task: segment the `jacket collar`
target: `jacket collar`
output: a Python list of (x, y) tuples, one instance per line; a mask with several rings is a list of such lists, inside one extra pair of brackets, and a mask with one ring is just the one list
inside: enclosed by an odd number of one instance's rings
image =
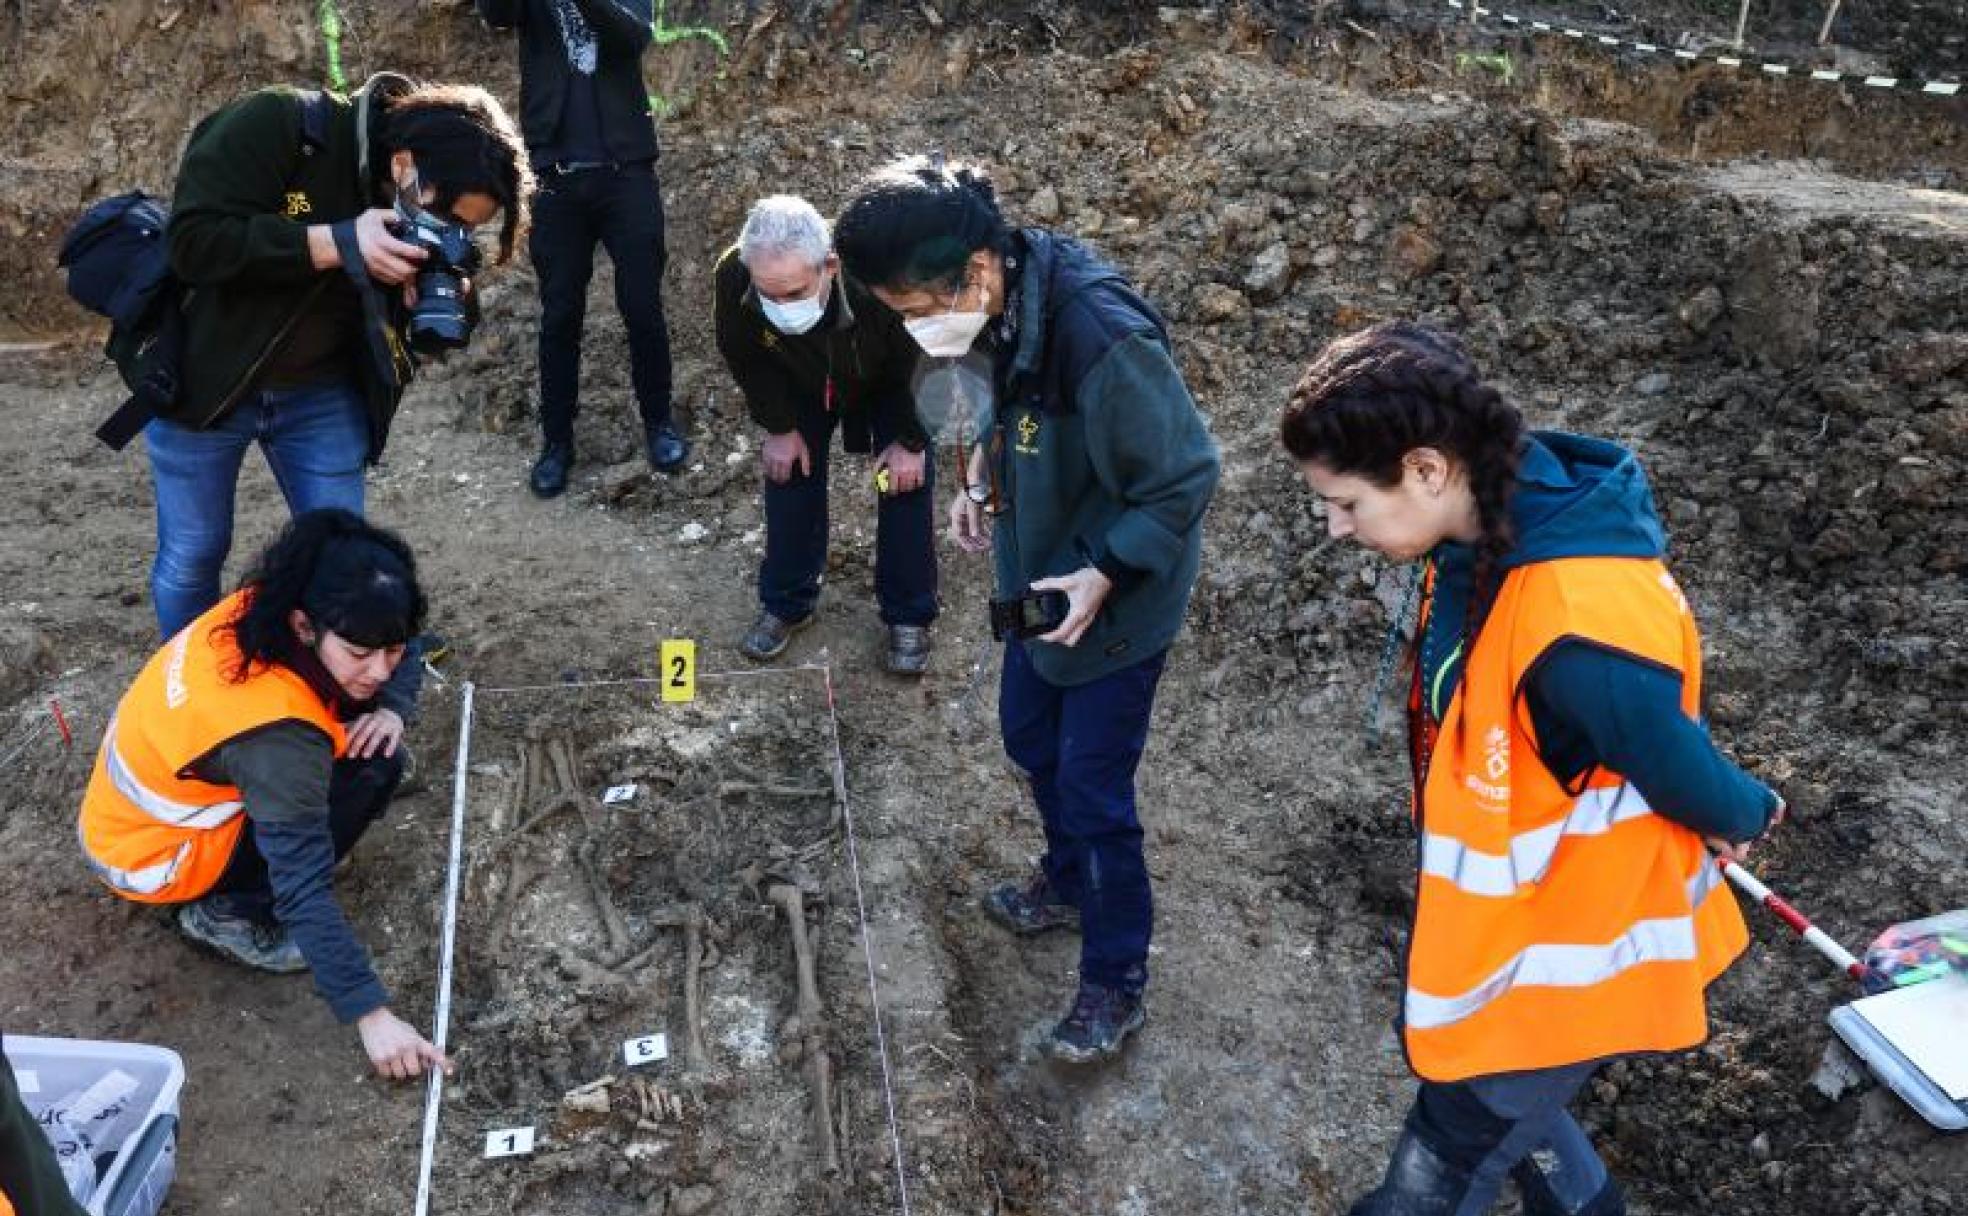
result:
[(377, 179), (371, 163), (371, 137), (381, 113), (391, 101), (412, 91), (416, 85), (408, 77), (392, 72), (380, 72), (370, 78), (354, 95), (358, 180), (366, 184)]

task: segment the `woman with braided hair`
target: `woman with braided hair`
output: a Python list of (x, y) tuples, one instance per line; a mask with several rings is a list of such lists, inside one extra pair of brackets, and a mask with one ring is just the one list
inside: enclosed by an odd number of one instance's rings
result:
[(1420, 606), (1408, 703), (1420, 874), (1400, 1021), (1407, 1058), (1422, 1083), (1380, 1187), (1354, 1205), (1353, 1216), (1478, 1216), (1513, 1177), (1530, 1216), (1617, 1216), (1625, 1199), (1565, 1106), (1598, 1066), (1618, 1056), (1685, 1049), (1707, 1036), (1703, 990), (1745, 947), (1746, 929), (1708, 849), (1738, 855), (1782, 816), (1783, 800), (1719, 753), (1700, 721), (1700, 640), (1686, 600), (1662, 561), (1665, 539), (1644, 474), (1633, 454), (1605, 440), (1530, 430), (1450, 336), (1419, 324), (1391, 321), (1331, 343), (1297, 384), (1280, 426), (1282, 442), (1325, 507), (1328, 531), (1404, 562), (1420, 562)]

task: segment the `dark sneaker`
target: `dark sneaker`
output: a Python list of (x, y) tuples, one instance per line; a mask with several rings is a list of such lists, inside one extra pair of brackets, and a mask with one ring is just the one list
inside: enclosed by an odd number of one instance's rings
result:
[(1077, 907), (1061, 898), (1040, 871), (1022, 885), (1007, 883), (996, 888), (984, 896), (981, 902), (986, 913), (1001, 925), (1020, 935), (1033, 935), (1057, 929), (1079, 930), (1081, 921)]
[(1145, 1025), (1145, 1003), (1140, 993), (1082, 981), (1071, 1012), (1055, 1027), (1044, 1048), (1054, 1060), (1071, 1064), (1085, 1064), (1109, 1058), (1119, 1053), (1126, 1037)]
[(793, 635), (807, 627), (813, 619), (812, 614), (797, 620), (787, 621), (766, 610), (762, 610), (740, 642), (741, 654), (756, 662), (764, 662), (776, 658), (785, 651)]
[(529, 480), (531, 492), (544, 500), (556, 497), (565, 491), (574, 458), (572, 441), (547, 441), (532, 468)]
[(925, 673), (932, 649), (931, 635), (928, 626), (892, 625), (887, 628), (888, 642), (884, 659), (884, 669), (893, 674), (918, 677)]
[(250, 918), (233, 914), (216, 900), (208, 899), (182, 905), (176, 919), (180, 932), (189, 939), (245, 966), (277, 974), (289, 974), (308, 970), (308, 965), (298, 948), (283, 928), (263, 924)]
[(664, 424), (646, 429), (645, 434), (648, 459), (655, 472), (667, 474), (675, 473), (682, 468), (690, 453), (690, 444), (678, 434), (671, 424)]

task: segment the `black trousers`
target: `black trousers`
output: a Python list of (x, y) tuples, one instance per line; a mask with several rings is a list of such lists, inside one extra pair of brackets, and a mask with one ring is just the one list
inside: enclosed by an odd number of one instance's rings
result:
[[(396, 755), (338, 760), (333, 767), (329, 792), (329, 825), (337, 861), (344, 857), (386, 810), (402, 777), (405, 751), (400, 743)], [(250, 817), (225, 870), (208, 894), (225, 896), (231, 912), (269, 923), (274, 922), (274, 896), (266, 859), (259, 849)]]
[(581, 346), (596, 244), (604, 246), (614, 267), (616, 304), (624, 320), (630, 349), (632, 381), (642, 422), (647, 430), (671, 422), (672, 358), (660, 287), (666, 263), (664, 211), (653, 161), (562, 172), (543, 169), (534, 201), (529, 249), (539, 282), (542, 309), (538, 345), (540, 388), (539, 410), (544, 437), (551, 442), (571, 442), (577, 410)]
[(0, 1194), (10, 1201), (18, 1216), (85, 1216), (83, 1209), (72, 1200), (48, 1139), (20, 1098), (14, 1073), (3, 1052), (0, 1052)]

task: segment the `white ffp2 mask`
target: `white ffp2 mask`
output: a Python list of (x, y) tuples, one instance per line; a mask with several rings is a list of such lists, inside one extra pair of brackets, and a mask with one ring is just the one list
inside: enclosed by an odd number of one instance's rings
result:
[(825, 314), (830, 281), (824, 280), (813, 297), (781, 303), (759, 296), (759, 302), (766, 318), (777, 330), (789, 335), (804, 334), (816, 326)]

